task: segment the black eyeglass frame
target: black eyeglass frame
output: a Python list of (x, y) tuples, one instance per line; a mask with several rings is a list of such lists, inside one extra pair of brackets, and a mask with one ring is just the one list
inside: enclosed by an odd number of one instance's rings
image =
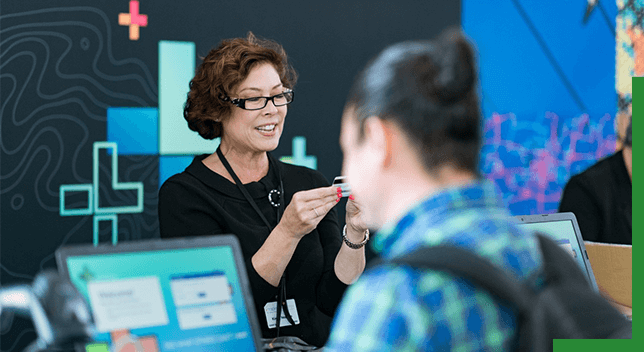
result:
[[(283, 106), (288, 105), (293, 102), (294, 98), (294, 90), (288, 90), (281, 93), (268, 97), (261, 96), (259, 97), (253, 97), (244, 99), (240, 98), (232, 99), (227, 96), (223, 96), (219, 97), (224, 101), (227, 101), (236, 106), (242, 109), (252, 111), (264, 109), (267, 105), (270, 100), (275, 106)], [(259, 98), (265, 98), (265, 104), (261, 108), (257, 108), (251, 109), (245, 107), (246, 101), (252, 99), (256, 99)], [(290, 101), (284, 104), (277, 105), (273, 99), (281, 95), (287, 95), (287, 93), (291, 95)]]

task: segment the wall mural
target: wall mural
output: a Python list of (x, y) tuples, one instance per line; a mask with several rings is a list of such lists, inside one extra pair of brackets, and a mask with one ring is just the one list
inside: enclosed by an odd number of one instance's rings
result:
[[(101, 10), (90, 7), (66, 7), (27, 11), (2, 15), (1, 67), (2, 113), (2, 160), (3, 244), (9, 244), (8, 238), (19, 237), (14, 229), (24, 229), (20, 233), (26, 243), (37, 243), (56, 227), (40, 227), (46, 220), (61, 215), (77, 215), (85, 209), (88, 213), (103, 214), (104, 207), (119, 207), (123, 204), (137, 204), (135, 212), (125, 206), (123, 213), (142, 213), (142, 216), (123, 217), (123, 231), (126, 238), (135, 238), (147, 229), (155, 226), (156, 218), (153, 209), (143, 210), (156, 202), (155, 187), (150, 187), (156, 178), (157, 160), (143, 155), (116, 158), (116, 143), (105, 145), (93, 144), (97, 140), (105, 140), (106, 122), (106, 110), (113, 106), (155, 106), (158, 98), (156, 79), (148, 65), (137, 57), (123, 58), (113, 52), (113, 21)], [(116, 165), (121, 178), (134, 181), (146, 180), (145, 189), (139, 181), (134, 192), (111, 185), (118, 185)], [(64, 228), (73, 223), (63, 238), (63, 243), (88, 219), (70, 218), (71, 222), (61, 223), (59, 228)], [(15, 214), (34, 214), (34, 224), (14, 223)], [(84, 192), (85, 204), (79, 206), (78, 195), (73, 194), (66, 204), (65, 194)], [(10, 262), (12, 254), (3, 253), (3, 263)], [(44, 258), (41, 267), (52, 260), (52, 255)], [(115, 162), (99, 162), (98, 158), (111, 158)], [(98, 153), (107, 148), (113, 151), (112, 155), (105, 153)], [(60, 190), (66, 191), (59, 197)]]
[[(481, 59), (481, 77), (484, 117), (484, 145), (481, 156), (481, 172), (496, 183), (506, 205), (515, 215), (557, 212), (563, 187), (571, 176), (583, 171), (600, 159), (615, 152), (617, 145), (616, 131), (624, 131), (626, 127), (625, 115), (617, 112), (626, 110), (630, 101), (631, 78), (636, 73), (637, 40), (631, 40), (642, 35), (643, 1), (571, 1), (548, 5), (516, 0), (499, 2), (492, 10), (487, 3), (466, 0), (463, 5), (463, 27), (477, 45)], [(616, 47), (616, 52), (608, 49)]]
[(618, 12), (616, 23), (616, 62), (617, 72), (615, 84), (618, 97), (618, 105), (619, 111), (618, 120), (616, 126), (617, 130), (621, 136), (628, 125), (628, 121), (625, 117), (629, 116), (628, 110), (632, 100), (632, 77), (639, 77), (644, 76), (644, 1), (638, 0), (617, 0)]
[[(198, 59), (221, 39), (245, 35), (249, 30), (283, 44), (300, 75), (297, 100), (289, 109), (289, 117), (282, 141), (275, 154), (284, 160), (320, 170), (330, 180), (340, 172), (341, 154), (337, 141), (343, 104), (353, 77), (370, 58), (387, 45), (402, 40), (435, 37), (443, 27), (461, 22), (479, 52), (485, 140), (481, 156), (481, 172), (496, 183), (513, 215), (555, 212), (566, 180), (616, 150), (616, 131), (624, 131), (623, 113), (630, 104), (631, 76), (644, 74), (642, 18), (644, 14), (643, 0), (540, 2), (505, 0), (490, 6), (487, 2), (464, 0), (462, 6), (445, 7), (443, 2), (415, 2), (330, 1), (320, 4), (288, 0), (279, 5), (246, 6), (244, 2), (196, 2), (180, 8), (172, 1), (121, 0), (89, 6), (79, 0), (56, 0), (39, 8), (30, 2), (3, 2), (0, 14), (0, 241), (0, 284), (28, 283), (39, 270), (55, 266), (54, 253), (59, 246), (76, 243), (109, 243), (158, 237), (157, 192), (164, 180), (185, 168), (195, 154), (214, 152), (218, 141), (205, 141), (188, 129), (181, 115), (188, 83)], [(0, 351), (20, 350), (36, 336), (30, 322), (18, 319), (0, 331)]]
[(484, 132), (485, 142), (481, 156), (484, 174), (496, 184), (503, 196), (504, 202), (515, 215), (528, 214), (539, 214), (556, 212), (559, 204), (563, 187), (570, 177), (584, 170), (598, 160), (614, 152), (615, 148), (613, 117), (609, 114), (602, 116), (599, 121), (591, 121), (588, 113), (565, 119), (552, 112), (546, 112), (542, 118), (536, 121), (523, 121), (514, 114), (494, 114), (486, 120)]

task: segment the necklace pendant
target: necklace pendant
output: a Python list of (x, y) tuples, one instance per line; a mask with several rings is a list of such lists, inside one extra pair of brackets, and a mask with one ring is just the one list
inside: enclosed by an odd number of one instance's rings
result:
[[(270, 191), (268, 195), (268, 199), (272, 206), (276, 208), (280, 207), (281, 203), (280, 204), (281, 194), (280, 190), (274, 189)], [(276, 200), (273, 199), (276, 198)]]

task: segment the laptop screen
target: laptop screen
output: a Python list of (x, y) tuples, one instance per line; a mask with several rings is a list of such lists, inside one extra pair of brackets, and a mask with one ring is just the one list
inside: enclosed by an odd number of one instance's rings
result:
[(576, 219), (572, 213), (557, 213), (555, 214), (550, 214), (526, 216), (520, 216), (516, 217), (520, 220), (520, 225), (530, 231), (539, 232), (548, 235), (553, 239), (564, 249), (571, 254), (575, 261), (586, 275), (589, 282), (593, 288), (597, 290), (596, 282), (590, 264), (581, 235), (578, 231), (578, 227)]
[(243, 293), (249, 289), (242, 286), (233, 248), (227, 245), (204, 247), (125, 251), (119, 252), (66, 255), (65, 264), (70, 280), (90, 304), (96, 327), (95, 342), (85, 347), (88, 352), (117, 350), (126, 345), (146, 351), (204, 351), (223, 350), (255, 351), (256, 347), (249, 317), (249, 309)]
[(572, 241), (570, 240), (576, 238), (575, 232), (570, 220), (562, 220), (558, 221), (554, 221), (537, 223), (529, 223), (522, 225), (532, 231), (536, 231), (550, 235), (559, 245), (572, 255), (572, 256), (584, 272), (586, 271), (585, 264), (582, 257), (580, 247), (576, 240)]

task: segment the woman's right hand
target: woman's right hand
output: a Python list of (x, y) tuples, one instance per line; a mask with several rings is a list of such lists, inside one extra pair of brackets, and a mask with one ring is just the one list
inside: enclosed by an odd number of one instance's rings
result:
[(305, 235), (311, 232), (334, 206), (338, 203), (341, 198), (341, 194), (338, 187), (334, 186), (330, 186), (307, 190), (298, 192), (294, 194), (290, 203), (286, 208), (278, 226), (295, 238), (300, 239)]

